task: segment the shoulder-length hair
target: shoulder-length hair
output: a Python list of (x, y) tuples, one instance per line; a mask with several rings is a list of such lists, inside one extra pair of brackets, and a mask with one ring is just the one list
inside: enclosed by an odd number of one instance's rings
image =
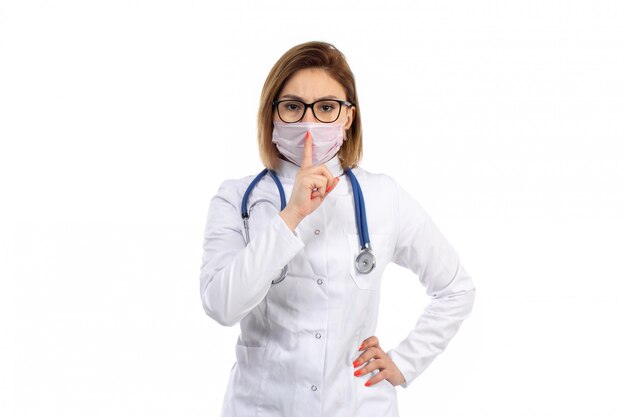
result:
[(297, 71), (306, 68), (321, 68), (342, 85), (345, 91), (347, 100), (354, 105), (355, 109), (353, 120), (342, 145), (339, 151), (339, 158), (343, 168), (353, 168), (357, 166), (362, 157), (362, 134), (359, 105), (354, 76), (343, 54), (331, 44), (318, 41), (311, 41), (294, 46), (282, 55), (269, 72), (262, 89), (258, 114), (258, 140), (260, 156), (263, 164), (270, 169), (277, 169), (279, 152), (272, 141), (273, 125), (273, 107), (272, 102), (277, 99), (286, 81)]

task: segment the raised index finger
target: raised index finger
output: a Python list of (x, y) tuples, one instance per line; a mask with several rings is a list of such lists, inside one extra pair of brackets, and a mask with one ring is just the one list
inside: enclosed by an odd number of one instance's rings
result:
[(303, 155), (303, 157), (301, 165), (301, 169), (308, 168), (312, 166), (312, 139), (310, 134), (308, 130), (306, 133), (305, 140)]

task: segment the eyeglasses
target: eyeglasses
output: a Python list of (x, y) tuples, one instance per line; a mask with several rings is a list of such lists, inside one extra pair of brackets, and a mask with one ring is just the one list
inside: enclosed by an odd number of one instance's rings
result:
[(286, 123), (293, 123), (301, 121), (305, 114), (306, 110), (310, 107), (315, 118), (322, 123), (331, 123), (336, 121), (339, 117), (341, 112), (342, 106), (351, 107), (354, 105), (350, 102), (336, 99), (323, 99), (307, 104), (302, 101), (293, 99), (281, 100), (273, 101), (272, 104), (277, 110), (279, 118)]

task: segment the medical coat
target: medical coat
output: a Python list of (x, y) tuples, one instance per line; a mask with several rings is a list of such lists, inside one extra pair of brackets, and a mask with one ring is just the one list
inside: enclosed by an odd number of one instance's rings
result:
[[(431, 300), (404, 340), (387, 352), (405, 377), (404, 389), (442, 352), (472, 310), (475, 289), (471, 278), (461, 265), (458, 255), (420, 205), (391, 176), (370, 172), (360, 167), (352, 169), (363, 191), (372, 250), (377, 266), (368, 274), (359, 273), (354, 262), (360, 250), (351, 184), (336, 156), (325, 165), (340, 181), (316, 210), (302, 220), (293, 233), (280, 216), (280, 200), (277, 186), (269, 175), (264, 176), (251, 193), (248, 203), (250, 216), (250, 243), (245, 246), (241, 207), (243, 194), (255, 175), (224, 181), (210, 202), (204, 236), (200, 280), (200, 291), (203, 310), (213, 319), (226, 327), (240, 323), (241, 331), (235, 346), (236, 360), (231, 369), (221, 411), (221, 417), (320, 417), (331, 416), (398, 417), (396, 387), (385, 379), (369, 387), (363, 386), (378, 370), (355, 378), (352, 362), (362, 353), (357, 350), (364, 339), (376, 334), (381, 282), (386, 265), (391, 261), (416, 273)], [(299, 166), (281, 159), (277, 174), (283, 185), (288, 203)], [(281, 283), (273, 284), (285, 264), (289, 273)]]

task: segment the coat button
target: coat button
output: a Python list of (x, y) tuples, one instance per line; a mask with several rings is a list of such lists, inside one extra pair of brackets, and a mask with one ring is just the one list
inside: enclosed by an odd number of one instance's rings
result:
[(312, 385), (311, 388), (312, 391), (316, 391), (317, 389), (318, 388), (314, 385)]
[(321, 334), (320, 333), (316, 333), (315, 337), (318, 339), (322, 338), (321, 337)]
[(319, 235), (320, 234), (320, 230), (318, 229), (317, 229), (314, 231), (315, 235)]
[(317, 282), (320, 286), (323, 282), (323, 280), (322, 279), (318, 279)]

